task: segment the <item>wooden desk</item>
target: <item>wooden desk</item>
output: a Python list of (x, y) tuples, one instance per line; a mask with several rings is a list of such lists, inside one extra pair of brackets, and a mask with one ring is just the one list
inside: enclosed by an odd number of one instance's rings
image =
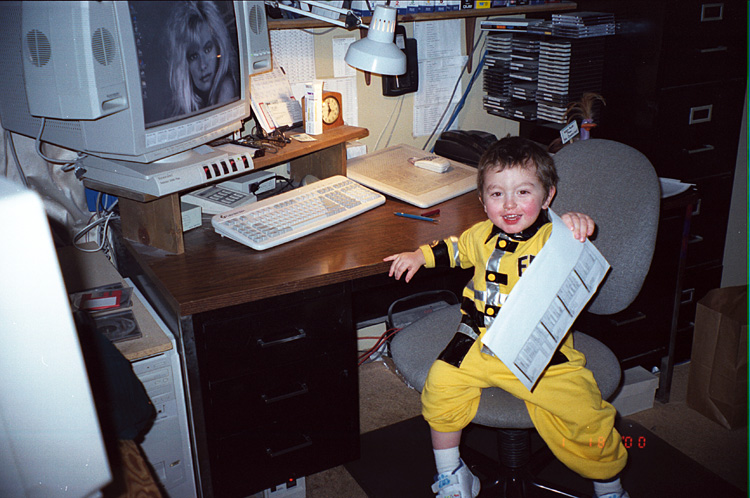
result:
[[(245, 496), (274, 485), (290, 477), (303, 477), (359, 457), (359, 423), (355, 325), (366, 311), (375, 308), (381, 317), (387, 313), (387, 303), (425, 288), (445, 288), (446, 277), (438, 270), (421, 270), (409, 285), (386, 278), (388, 266), (382, 258), (460, 232), (486, 217), (474, 192), (435, 206), (441, 209), (439, 224), (393, 216), (394, 211), (418, 213), (420, 209), (391, 199), (377, 208), (345, 222), (262, 253), (215, 234), (209, 223), (186, 234), (183, 254), (168, 254), (134, 242), (122, 241), (118, 257), (122, 274), (132, 277), (175, 333), (186, 370), (199, 484), (205, 496)], [(457, 278), (449, 284), (459, 289), (468, 279), (462, 272), (450, 271)]]

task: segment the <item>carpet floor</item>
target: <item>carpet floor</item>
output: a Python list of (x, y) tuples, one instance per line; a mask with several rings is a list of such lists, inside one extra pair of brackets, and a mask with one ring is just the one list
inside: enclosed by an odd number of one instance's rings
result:
[[(434, 496), (430, 490), (434, 474), (434, 463), (430, 446), (429, 428), (420, 416), (362, 435), (361, 459), (344, 466), (370, 498), (392, 498), (397, 497), (430, 498)], [(629, 463), (622, 475), (623, 485), (633, 497), (645, 498), (680, 497), (705, 497), (740, 498), (747, 495), (698, 464), (637, 423), (624, 419), (618, 423), (618, 429), (629, 443)], [(566, 468), (552, 457), (534, 474), (541, 480), (555, 484), (582, 496), (591, 495), (591, 483)], [(477, 459), (475, 454), (473, 459), (469, 448), (491, 459), (496, 454), (495, 433), (492, 429), (472, 425), (467, 431), (462, 452), (471, 468)], [(531, 446), (540, 449), (543, 443), (534, 435)], [(480, 494), (480, 498), (499, 496), (489, 490)], [(495, 471), (500, 465), (495, 461), (485, 468)], [(400, 450), (393, 452), (395, 446)]]
[[(633, 485), (632, 498), (648, 496), (679, 497), (747, 496), (748, 461), (747, 456), (748, 428), (728, 430), (686, 406), (685, 402), (689, 364), (677, 365), (669, 403), (655, 402), (653, 408), (629, 416), (620, 422), (623, 433), (631, 436), (635, 442), (629, 451), (631, 463), (622, 478), (626, 485)], [(306, 480), (307, 498), (370, 498), (381, 496), (392, 498), (428, 497), (434, 469), (429, 438), (423, 439), (426, 427), (419, 417), (420, 411), (419, 394), (405, 385), (387, 360), (368, 363), (360, 367), (360, 423), (362, 438), (361, 460), (309, 476)], [(402, 485), (410, 487), (415, 482), (413, 494), (398, 490), (392, 495), (374, 494), (372, 481), (395, 481), (402, 473), (410, 475), (411, 479)], [(718, 487), (703, 495), (705, 488), (698, 486), (688, 489), (682, 495), (677, 492), (681, 479), (698, 474)], [(546, 480), (557, 482), (560, 473), (569, 475), (567, 469), (551, 465), (544, 470)], [(472, 431), (467, 431), (466, 439), (472, 444), (477, 438)], [(583, 483), (581, 490), (590, 493), (590, 483)], [(638, 448), (639, 437), (645, 444), (645, 448)], [(485, 450), (488, 455), (495, 455), (491, 448)], [(374, 444), (381, 440), (388, 444)], [(633, 426), (622, 426), (623, 421)], [(494, 436), (484, 439), (494, 441)], [(372, 478), (362, 477), (366, 473)]]

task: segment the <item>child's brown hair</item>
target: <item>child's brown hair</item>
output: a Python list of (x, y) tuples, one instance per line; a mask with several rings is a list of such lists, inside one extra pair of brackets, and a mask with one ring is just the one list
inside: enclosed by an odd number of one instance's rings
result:
[(486, 173), (490, 170), (502, 171), (508, 167), (536, 168), (536, 174), (545, 189), (545, 193), (548, 197), (552, 187), (556, 187), (559, 179), (553, 159), (542, 146), (528, 139), (521, 137), (508, 136), (496, 142), (486, 150), (479, 160), (477, 178), (477, 186), (480, 198), (484, 201), (483, 194)]

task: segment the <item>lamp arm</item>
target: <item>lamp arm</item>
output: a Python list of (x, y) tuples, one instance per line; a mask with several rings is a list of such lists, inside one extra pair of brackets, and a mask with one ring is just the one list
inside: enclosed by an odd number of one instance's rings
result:
[(349, 29), (360, 27), (367, 28), (368, 26), (364, 24), (359, 16), (355, 14), (350, 10), (343, 9), (312, 0), (308, 1), (303, 0), (300, 2), (306, 4), (342, 14), (346, 16), (345, 23), (337, 19), (333, 19), (294, 7), (279, 3), (278, 1), (266, 1), (265, 3), (271, 6), (308, 17), (333, 24), (342, 27)]

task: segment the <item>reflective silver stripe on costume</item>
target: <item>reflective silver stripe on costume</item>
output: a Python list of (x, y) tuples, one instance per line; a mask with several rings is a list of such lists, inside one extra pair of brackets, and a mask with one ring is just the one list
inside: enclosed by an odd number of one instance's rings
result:
[(451, 238), (445, 240), (447, 246), (449, 251), (449, 255), (453, 262), (456, 267), (460, 266), (460, 262), (458, 246), (458, 238), (454, 236), (449, 237)]
[[(482, 297), (482, 301), (487, 305), (501, 307), (505, 300), (504, 294), (500, 292), (500, 287), (497, 282), (485, 281), (486, 289)], [(495, 242), (495, 248), (488, 259), (486, 267), (486, 271), (494, 273), (499, 273), (500, 260), (506, 253), (506, 251), (497, 248), (497, 244)], [(485, 315), (484, 317), (485, 327), (489, 327), (496, 317)], [(496, 241), (496, 238), (491, 239)]]
[(462, 322), (461, 322), (456, 331), (464, 334), (470, 337), (475, 340), (477, 340), (479, 336), (478, 335), (470, 326)]

